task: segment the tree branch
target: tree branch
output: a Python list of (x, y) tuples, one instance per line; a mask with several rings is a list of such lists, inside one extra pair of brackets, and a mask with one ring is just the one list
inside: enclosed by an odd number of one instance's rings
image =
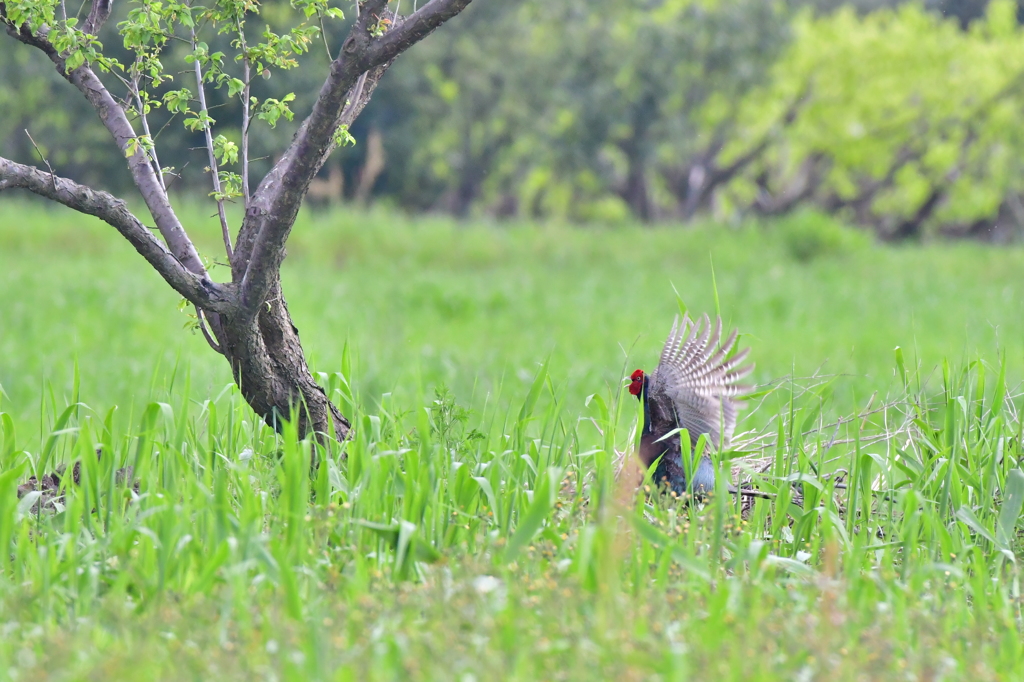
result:
[(250, 110), (251, 106), (250, 98), (251, 78), (251, 70), (249, 54), (242, 22), (240, 20), (236, 22), (238, 32), (243, 68), (243, 78), (244, 86), (242, 94), (242, 106), (243, 112), (241, 132), (241, 148), (242, 184), (244, 207), (248, 208), (250, 200), (249, 171), (249, 161), (248, 142), (249, 128), (252, 118)]
[(123, 201), (105, 192), (98, 191), (44, 171), (0, 157), (0, 191), (11, 189), (24, 189), (83, 213), (97, 217), (117, 229), (167, 282), (176, 291), (197, 306), (219, 312), (231, 310), (234, 306), (234, 297), (228, 286), (215, 283), (186, 269), (161, 241), (129, 211)]
[[(961, 143), (957, 160), (932, 185), (932, 189), (925, 200), (912, 215), (900, 222), (888, 238), (894, 240), (902, 240), (921, 236), (923, 224), (934, 214), (948, 194), (950, 190), (959, 178), (967, 162), (968, 153), (978, 136), (976, 128), (973, 122), (969, 122), (967, 131)], [(922, 167), (922, 175), (926, 173)]]
[(727, 183), (761, 157), (770, 147), (778, 129), (791, 125), (797, 116), (809, 90), (809, 86), (805, 85), (776, 122), (766, 130), (759, 140), (725, 166), (718, 166), (718, 158), (725, 146), (727, 129), (735, 125), (737, 110), (719, 123), (712, 135), (710, 144), (702, 151), (696, 154), (684, 173), (668, 173), (671, 187), (681, 206), (681, 216), (687, 220), (691, 219), (701, 207), (707, 203), (716, 189)]
[[(134, 97), (145, 136), (155, 143), (150, 131), (146, 109), (146, 104), (143, 102), (139, 86), (139, 75), (136, 65), (133, 69), (134, 73), (132, 81), (129, 84), (131, 93)], [(156, 176), (165, 192), (166, 192), (166, 185), (162, 176), (162, 170), (157, 155), (155, 145), (151, 152), (151, 158)]]
[(822, 166), (827, 163), (827, 157), (820, 153), (812, 153), (803, 160), (792, 183), (780, 192), (773, 194), (769, 191), (765, 183), (760, 183), (760, 191), (753, 201), (752, 208), (763, 215), (778, 215), (788, 212), (801, 202), (811, 197), (820, 185), (824, 171)]
[(56, 189), (56, 177), (52, 167), (48, 160), (47, 160), (27, 129), (25, 129), (26, 136), (27, 136), (41, 160), (46, 166), (49, 172), (55, 189)]
[(844, 198), (840, 196), (833, 190), (832, 194), (824, 199), (823, 206), (830, 212), (835, 212), (852, 206), (856, 215), (860, 217), (864, 214), (877, 195), (892, 186), (899, 171), (910, 163), (920, 160), (926, 150), (924, 146), (915, 150), (905, 145), (898, 152), (883, 176), (876, 180), (869, 179), (861, 183), (860, 191), (855, 195), (849, 198)]
[(715, 169), (712, 174), (712, 185), (716, 186), (728, 182), (738, 173), (751, 163), (756, 160), (767, 150), (773, 139), (777, 128), (785, 128), (792, 125), (800, 111), (801, 107), (807, 96), (809, 85), (805, 85), (787, 108), (776, 124), (766, 131), (761, 140), (751, 148), (739, 156), (731, 163), (724, 167)]
[(255, 315), (277, 277), (284, 254), (284, 248), (302, 200), (312, 179), (319, 170), (334, 146), (334, 134), (340, 125), (347, 125), (359, 114), (383, 73), (397, 56), (467, 6), (471, 0), (434, 0), (376, 39), (370, 34), (383, 28), (383, 18), (398, 18), (384, 14), (388, 0), (367, 0), (361, 5), (359, 17), (350, 31), (307, 119), (303, 122), (292, 143), (281, 159), (260, 184), (251, 201), (236, 242), (232, 268), (234, 281), (241, 282), (240, 299), (243, 307), (250, 316)]
[(211, 348), (212, 349), (219, 354), (223, 355), (225, 354), (223, 348), (213, 337), (207, 327), (205, 320), (205, 314), (203, 309), (199, 306), (195, 307), (198, 324), (204, 337)]
[[(232, 249), (230, 231), (227, 220), (212, 132), (209, 120), (204, 118), (204, 129), (209, 165), (222, 233), (223, 241), (229, 263), (232, 257)], [(194, 29), (191, 34), (191, 39), (194, 59), (194, 69), (196, 77), (201, 116), (208, 116), (208, 111), (203, 77), (200, 58), (195, 53), (197, 49), (197, 41)]]
[[(456, 15), (468, 6), (472, 0), (432, 0), (405, 19), (401, 24), (372, 43), (365, 57), (370, 63), (381, 63), (393, 59), (417, 42), (423, 39), (441, 25)], [(381, 11), (370, 6), (375, 3), (367, 2), (363, 10), (365, 15)]]
[[(125, 113), (90, 67), (86, 65), (68, 72), (63, 58), (48, 40), (45, 28), (34, 34), (25, 26), (17, 27), (7, 20), (6, 5), (0, 0), (0, 17), (5, 23), (8, 34), (25, 44), (35, 47), (45, 53), (63, 77), (78, 88), (90, 103), (122, 153), (126, 150), (130, 142), (137, 136)], [(135, 153), (127, 160), (133, 179), (169, 249), (186, 269), (203, 278), (207, 277), (206, 270), (195, 248), (174, 212), (167, 195), (142, 145), (138, 145)]]
[(111, 12), (112, 6), (112, 0), (94, 0), (91, 4), (89, 13), (85, 22), (82, 28), (85, 33), (96, 36), (98, 35), (101, 28), (108, 18)]

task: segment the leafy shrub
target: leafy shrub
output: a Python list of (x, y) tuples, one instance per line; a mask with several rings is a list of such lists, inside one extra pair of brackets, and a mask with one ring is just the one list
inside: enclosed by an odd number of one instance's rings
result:
[(780, 232), (785, 248), (793, 259), (799, 262), (808, 262), (816, 258), (839, 255), (866, 248), (870, 243), (870, 237), (864, 232), (845, 226), (829, 215), (812, 210), (802, 210), (787, 216), (777, 221), (773, 226)]
[(576, 218), (584, 222), (608, 225), (625, 225), (631, 223), (633, 219), (629, 206), (619, 197), (608, 195), (589, 201), (580, 203), (575, 209)]

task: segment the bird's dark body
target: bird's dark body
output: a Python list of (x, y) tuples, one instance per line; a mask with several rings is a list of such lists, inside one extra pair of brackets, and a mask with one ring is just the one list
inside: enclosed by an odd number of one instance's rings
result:
[[(700, 495), (714, 490), (714, 470), (710, 458), (706, 455), (701, 456), (694, 472), (692, 490), (687, 489), (686, 471), (682, 460), (681, 433), (676, 433), (664, 439), (666, 434), (685, 425), (680, 424), (671, 401), (662, 396), (650, 400), (648, 390), (650, 378), (645, 376), (642, 402), (644, 406), (644, 428), (641, 435), (640, 456), (646, 468), (661, 456), (653, 476), (654, 482), (660, 486), (666, 486), (679, 495), (689, 492)], [(695, 450), (701, 433), (690, 433), (690, 457)]]
[[(731, 354), (737, 338), (735, 331), (720, 344), (722, 327), (720, 318), (713, 326), (706, 315), (695, 322), (684, 316), (681, 322), (677, 318), (664, 347), (658, 367), (650, 376), (637, 369), (631, 376), (630, 392), (643, 404), (643, 424), (639, 454), (646, 468), (658, 461), (653, 477), (658, 486), (666, 486), (679, 495), (686, 493), (701, 495), (709, 493), (715, 488), (714, 466), (706, 453), (695, 449), (702, 435), (706, 435), (708, 445), (719, 450), (728, 446), (741, 404), (738, 399), (751, 391), (752, 387), (738, 382), (752, 371), (752, 365), (739, 367), (749, 351)], [(681, 432), (671, 433), (677, 429), (686, 429), (690, 440), (689, 456), (698, 455), (689, 486), (682, 456)]]

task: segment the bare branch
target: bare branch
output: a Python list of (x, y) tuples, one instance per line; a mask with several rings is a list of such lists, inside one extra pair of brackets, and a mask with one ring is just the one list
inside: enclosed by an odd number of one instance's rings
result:
[[(48, 40), (45, 28), (34, 34), (26, 26), (16, 27), (6, 20), (6, 5), (0, 0), (0, 16), (4, 21), (8, 33), (22, 43), (38, 48), (46, 54), (62, 76), (78, 88), (90, 103), (122, 152), (126, 151), (137, 135), (125, 113), (90, 67), (86, 65), (68, 72), (63, 58)], [(166, 192), (153, 168), (148, 155), (141, 145), (137, 145), (136, 152), (127, 159), (133, 179), (169, 249), (185, 268), (203, 278), (207, 277), (206, 270), (193, 244), (185, 232), (170, 203)]]
[(110, 15), (112, 7), (112, 0), (94, 0), (91, 4), (90, 11), (85, 22), (82, 27), (84, 32), (91, 35), (98, 35), (100, 29)]
[[(369, 101), (369, 97), (363, 97), (369, 72), (364, 72), (360, 77), (356, 84), (350, 92), (347, 103), (339, 118), (339, 125), (350, 125)], [(359, 112), (355, 111), (358, 106)]]
[[(222, 232), (222, 237), (229, 262), (232, 257), (232, 250), (230, 230), (227, 220), (215, 151), (211, 127), (208, 119), (204, 119), (204, 130), (209, 162), (209, 166)], [(200, 105), (200, 115), (207, 116), (208, 114), (203, 77), (200, 59), (195, 54), (194, 67), (197, 82), (198, 94)], [(193, 52), (197, 49), (196, 32), (193, 30), (191, 36)]]
[(244, 208), (248, 208), (250, 200), (248, 140), (249, 127), (252, 119), (250, 107), (250, 92), (251, 68), (243, 25), (241, 21), (237, 21), (237, 28), (239, 37), (243, 68), (243, 78), (244, 86), (242, 94), (243, 115), (241, 141), (242, 188), (243, 192)]
[(329, 61), (333, 61), (333, 57), (331, 53), (329, 45), (327, 41), (327, 32), (324, 23), (323, 18), (323, 14), (318, 12), (318, 16), (320, 28), (320, 32), (323, 42), (325, 49), (326, 54)]
[(974, 122), (969, 122), (967, 132), (961, 143), (958, 158), (941, 177), (933, 181), (931, 190), (925, 200), (912, 215), (902, 220), (888, 238), (894, 240), (899, 240), (920, 236), (923, 224), (933, 215), (947, 196), (952, 187), (960, 176), (967, 162), (968, 153), (971, 147), (978, 138), (978, 134)]
[(860, 191), (852, 197), (844, 198), (834, 191), (824, 199), (823, 204), (829, 212), (836, 212), (851, 206), (858, 218), (864, 218), (876, 196), (881, 192), (892, 186), (899, 171), (910, 163), (918, 161), (925, 152), (924, 146), (918, 149), (913, 149), (908, 146), (904, 146), (898, 152), (884, 175), (876, 180), (868, 179), (861, 182)]
[[(467, 6), (471, 0), (434, 0), (403, 21), (385, 11), (387, 0), (367, 0), (360, 8), (359, 16), (344, 42), (309, 116), (302, 124), (288, 150), (261, 183), (251, 201), (236, 243), (232, 266), (234, 282), (241, 281), (241, 302), (248, 314), (254, 316), (278, 275), (280, 264), (284, 257), (284, 245), (289, 235), (300, 205), (310, 183), (335, 145), (334, 135), (340, 126), (350, 124), (366, 105), (381, 76), (399, 54)], [(388, 26), (383, 19), (396, 21), (383, 36), (375, 38), (372, 34)]]
[(55, 191), (56, 189), (56, 177), (51, 165), (45, 157), (27, 129), (24, 130), (24, 131), (40, 158), (46, 166), (49, 172)]
[(764, 181), (759, 181), (760, 190), (753, 203), (753, 209), (764, 215), (780, 215), (792, 210), (795, 206), (811, 197), (817, 191), (825, 174), (825, 169), (829, 160), (823, 153), (812, 153), (805, 158), (800, 165), (791, 183), (780, 191), (774, 194), (769, 191)]
[(224, 355), (223, 349), (212, 336), (205, 322), (205, 314), (202, 308), (196, 307), (197, 320), (202, 333), (210, 347), (219, 354)]
[[(399, 25), (372, 43), (365, 57), (370, 63), (380, 63), (393, 59), (417, 42), (423, 39), (441, 25), (456, 15), (468, 6), (472, 0), (433, 0), (410, 15)], [(379, 13), (380, 9), (371, 9), (369, 1), (364, 9)]]
[(186, 269), (161, 241), (129, 211), (123, 201), (105, 192), (95, 190), (67, 179), (0, 157), (0, 191), (19, 188), (24, 189), (83, 213), (95, 216), (117, 229), (167, 282), (177, 292), (197, 306), (220, 312), (228, 311), (234, 308), (234, 298), (229, 286), (215, 283)]
[[(684, 191), (679, 194), (684, 195), (683, 214), (686, 219), (692, 218), (698, 209), (708, 201), (715, 189), (731, 181), (734, 177), (760, 158), (769, 148), (778, 130), (790, 126), (795, 120), (807, 98), (809, 86), (805, 84), (776, 123), (767, 129), (759, 140), (724, 167), (718, 166), (717, 159), (724, 146), (724, 130), (716, 131), (712, 143), (701, 156), (707, 160), (690, 170), (699, 170), (699, 173), (690, 173)], [(731, 124), (734, 120), (735, 112), (723, 124), (727, 122)]]
[(142, 99), (139, 87), (139, 76), (136, 65), (133, 69), (135, 72), (132, 80), (129, 84), (131, 92), (134, 97), (136, 106), (138, 109), (144, 135), (154, 143), (153, 149), (149, 152), (156, 176), (165, 192), (166, 192), (166, 186), (163, 176), (161, 167), (158, 159), (155, 147), (155, 140), (151, 134), (148, 122), (145, 105)]

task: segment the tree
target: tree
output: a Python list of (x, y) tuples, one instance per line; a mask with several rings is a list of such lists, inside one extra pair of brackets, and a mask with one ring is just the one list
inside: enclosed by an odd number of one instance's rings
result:
[(514, 198), (508, 197), (508, 169), (503, 166), (512, 148), (528, 150), (535, 155), (543, 147), (536, 134), (539, 119), (555, 94), (557, 72), (548, 56), (565, 36), (560, 29), (543, 42), (535, 38), (547, 25), (541, 10), (545, 4), (528, 0), (519, 2), (477, 3), (467, 10), (447, 41), (433, 41), (417, 53), (417, 60), (398, 65), (372, 106), (379, 106), (390, 101), (415, 99), (416, 107), (402, 108), (401, 116), (382, 122), (389, 157), (400, 160), (391, 166), (390, 188), (406, 206), (421, 210), (442, 210), (461, 217), (483, 204), (501, 214), (516, 212), (502, 209), (500, 204), (515, 206)]
[(930, 227), (951, 231), (958, 225), (990, 225), (1008, 201), (1011, 210), (1022, 190), (1019, 160), (1024, 144), (1017, 120), (1024, 97), (1024, 33), (1016, 21), (1016, 5), (1009, 0), (989, 2), (985, 15), (964, 32), (956, 20), (942, 18), (912, 4), (859, 17), (848, 8), (820, 18), (804, 13), (795, 23), (795, 39), (776, 64), (769, 84), (745, 98), (740, 126), (756, 137), (771, 129), (782, 108), (799, 94), (801, 104), (786, 126), (777, 129), (767, 152), (727, 189), (729, 203), (776, 215), (807, 201), (859, 224), (871, 226), (884, 239), (920, 238)]
[[(736, 112), (745, 93), (765, 84), (771, 64), (788, 40), (788, 10), (781, 4), (749, 0), (594, 0), (584, 4), (527, 0), (517, 3), (475, 6), (467, 12), (455, 39), (425, 48), (426, 59), (397, 66), (403, 77), (390, 80), (385, 88), (415, 91), (418, 113), (410, 122), (416, 133), (392, 128), (388, 143), (397, 146), (396, 139), (419, 141), (429, 129), (429, 142), (415, 145), (404, 168), (409, 180), (406, 202), (447, 209), (458, 216), (480, 210), (498, 214), (617, 222), (633, 216), (649, 221), (670, 216), (692, 217), (718, 185), (726, 182), (766, 147), (762, 138), (749, 141), (750, 153), (721, 160), (721, 150), (734, 135)], [(490, 27), (500, 21), (507, 29), (496, 33)]]
[[(431, 0), (405, 17), (387, 9), (388, 0), (357, 0), (356, 15), (310, 111), (276, 164), (251, 192), (249, 141), (252, 123), (258, 119), (275, 126), (280, 119), (292, 120), (293, 93), (259, 99), (252, 94), (253, 79), (296, 66), (295, 56), (309, 49), (327, 22), (345, 18), (328, 0), (292, 0), (291, 5), (299, 14), (288, 31), (278, 34), (265, 24), (257, 40), (248, 22), (257, 23), (262, 8), (256, 0), (214, 0), (207, 6), (195, 0), (137, 0), (117, 29), (132, 59), (124, 64), (106, 54), (95, 36), (111, 15), (113, 0), (92, 0), (85, 21), (68, 15), (64, 0), (0, 0), (0, 18), (12, 38), (45, 54), (61, 76), (84, 96), (124, 157), (162, 241), (119, 198), (42, 169), (0, 158), (0, 190), (22, 188), (85, 214), (96, 216), (115, 228), (179, 294), (195, 307), (198, 323), (212, 348), (226, 358), (244, 399), (268, 424), (279, 426), (283, 418), (296, 415), (300, 434), (346, 438), (351, 425), (312, 378), (281, 288), (280, 267), (285, 255), (285, 246), (310, 181), (335, 147), (352, 142), (347, 129), (366, 105), (380, 79), (396, 57), (466, 7), (472, 0)], [(175, 212), (167, 190), (167, 179), (175, 170), (159, 165), (158, 132), (149, 119), (160, 108), (203, 137), (208, 155), (208, 168), (231, 275), (229, 282), (215, 282)], [(207, 89), (224, 89), (242, 104), (241, 136), (237, 143), (220, 134), (207, 102)], [(244, 217), (233, 239), (224, 203), (238, 199), (245, 207)], [(170, 89), (171, 82), (183, 71), (179, 59), (194, 80), (194, 88)], [(212, 50), (207, 40), (224, 45), (226, 50)], [(163, 60), (174, 62), (176, 68), (164, 67)]]

